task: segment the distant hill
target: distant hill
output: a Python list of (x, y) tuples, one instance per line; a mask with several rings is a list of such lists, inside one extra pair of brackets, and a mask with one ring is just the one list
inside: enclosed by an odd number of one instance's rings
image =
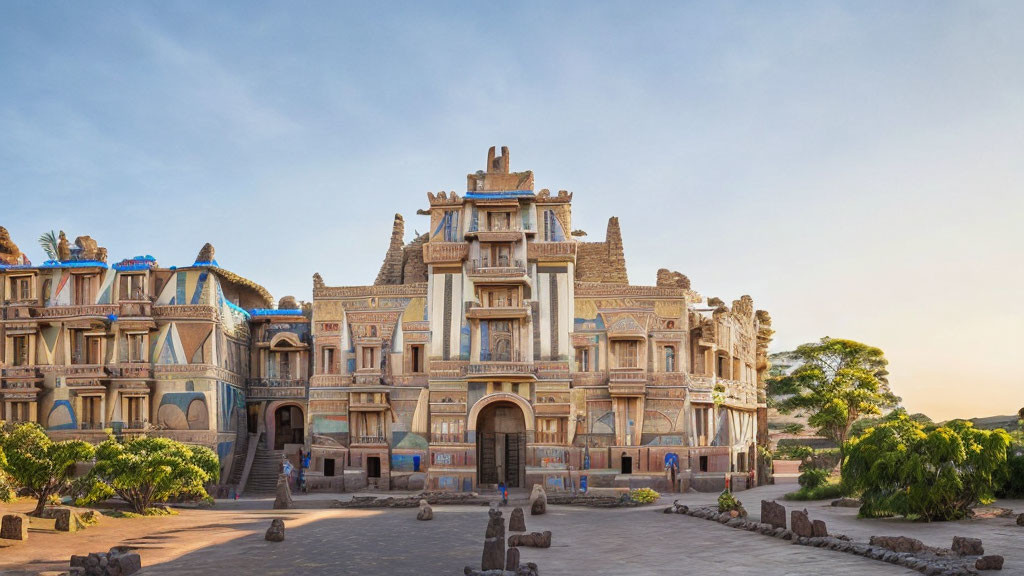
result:
[(999, 429), (999, 428), (1010, 431), (1018, 429), (1018, 416), (1015, 414), (1004, 416), (995, 416), (975, 418), (968, 419), (976, 428), (990, 430)]

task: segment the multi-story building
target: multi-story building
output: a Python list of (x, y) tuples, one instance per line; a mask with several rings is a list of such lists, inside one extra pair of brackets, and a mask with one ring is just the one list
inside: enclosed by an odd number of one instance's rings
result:
[(572, 228), (570, 192), (535, 191), (532, 172), (511, 172), (507, 147), (498, 155), (490, 149), (486, 170), (468, 175), (466, 193), (428, 193), (429, 232), (404, 246), (404, 219), (396, 214), (390, 247), (374, 286), (330, 287), (314, 276), (313, 324), (315, 356), (309, 403), (314, 475), (352, 472), (381, 487), (425, 485), (435, 489), (469, 490), (503, 481), (514, 487), (542, 483), (553, 489), (577, 484), (582, 468), (590, 486), (649, 484), (665, 488), (683, 474), (698, 487), (719, 488), (727, 475), (738, 474), (738, 484), (754, 476), (760, 408), (763, 422), (763, 382), (771, 320), (746, 295), (727, 307), (720, 299), (702, 299), (683, 275), (661, 269), (655, 286), (629, 285), (618, 220), (611, 218), (604, 242), (582, 242)]
[(311, 307), (286, 296), (276, 308), (265, 289), (219, 267), (208, 244), (191, 267), (162, 269), (151, 256), (138, 257), (107, 267), (105, 251), (87, 236), (70, 245), (62, 236), (56, 259), (33, 267), (0, 227), (0, 340), (0, 382), (5, 420), (37, 420), (54, 436), (101, 440), (107, 432), (160, 434), (215, 448), (222, 459), (222, 484), (260, 490), (271, 488), (281, 459), (312, 455), (307, 480), (311, 489), (343, 490), (359, 487), (469, 490), (505, 482), (513, 488), (539, 483), (554, 489), (578, 486), (653, 486), (665, 490), (688, 482), (699, 489), (720, 489), (728, 476), (738, 488), (757, 478), (757, 444), (767, 441), (764, 387), (771, 319), (745, 295), (731, 304), (698, 295), (683, 274), (660, 269), (654, 286), (630, 285), (618, 220), (610, 218), (604, 242), (583, 241), (571, 224), (572, 193), (535, 191), (532, 172), (511, 172), (508, 149), (490, 149), (485, 170), (468, 175), (465, 193), (428, 193), (429, 232), (404, 244), (404, 218), (396, 214), (389, 250), (373, 286), (330, 287), (315, 273)]

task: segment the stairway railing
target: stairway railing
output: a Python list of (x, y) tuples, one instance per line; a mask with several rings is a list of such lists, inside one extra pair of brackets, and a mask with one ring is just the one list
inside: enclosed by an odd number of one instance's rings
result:
[(249, 438), (248, 449), (244, 466), (242, 476), (236, 489), (236, 493), (239, 497), (242, 495), (247, 484), (262, 432), (258, 432), (253, 434), (249, 434)]

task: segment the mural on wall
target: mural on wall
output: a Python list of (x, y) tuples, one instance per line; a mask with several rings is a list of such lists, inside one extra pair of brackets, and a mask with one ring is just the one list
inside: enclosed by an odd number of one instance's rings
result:
[(344, 441), (349, 432), (348, 417), (344, 414), (318, 414), (312, 416), (312, 434), (316, 436), (315, 441), (318, 443), (323, 443), (338, 444)]
[(217, 381), (218, 399), (218, 431), (223, 432), (236, 432), (238, 427), (239, 414), (244, 414), (245, 408), (245, 396), (243, 391), (233, 386), (226, 382)]
[(394, 472), (419, 472), (421, 463), (421, 455), (392, 454), (391, 459), (391, 470)]
[(78, 425), (72, 406), (69, 400), (56, 400), (50, 410), (47, 419), (47, 428), (51, 430), (72, 430), (77, 429)]
[(162, 396), (157, 415), (157, 421), (160, 426), (173, 430), (209, 430), (210, 426), (208, 409), (205, 395), (200, 392), (171, 392)]

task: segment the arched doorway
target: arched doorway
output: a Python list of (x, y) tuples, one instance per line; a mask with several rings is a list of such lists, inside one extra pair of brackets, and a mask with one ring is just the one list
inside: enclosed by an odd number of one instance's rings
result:
[(300, 407), (293, 405), (285, 405), (277, 408), (274, 413), (274, 425), (274, 450), (283, 450), (286, 444), (304, 444), (304, 419), (302, 411)]
[(485, 406), (480, 410), (476, 421), (478, 485), (496, 485), (502, 481), (511, 488), (525, 486), (526, 433), (527, 429), (525, 416), (522, 410), (516, 403), (508, 401), (495, 401)]

